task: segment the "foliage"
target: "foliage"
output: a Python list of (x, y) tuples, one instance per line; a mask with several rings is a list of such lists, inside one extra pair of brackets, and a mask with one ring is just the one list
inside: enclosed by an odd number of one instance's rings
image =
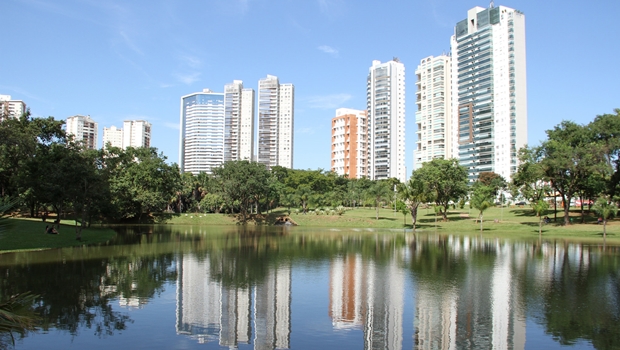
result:
[(391, 190), (390, 185), (387, 181), (376, 181), (366, 192), (367, 198), (373, 201), (376, 211), (376, 220), (380, 219), (379, 218), (379, 206), (385, 201), (391, 198), (393, 194)]
[(412, 227), (415, 232), (416, 227), (418, 208), (420, 204), (427, 202), (433, 199), (430, 192), (420, 175), (420, 171), (414, 171), (411, 178), (405, 184), (400, 184), (397, 188), (398, 197), (404, 202), (412, 218)]
[(604, 197), (600, 197), (596, 202), (594, 206), (593, 205), (593, 210), (603, 219), (604, 231), (604, 239), (606, 239), (606, 227), (608, 219), (616, 217), (618, 210), (618, 206), (614, 203), (609, 200), (609, 198)]
[(483, 229), (483, 215), (484, 211), (493, 205), (492, 203), (494, 196), (494, 191), (493, 187), (485, 185), (480, 182), (476, 182), (473, 187), (473, 189), (470, 200), (470, 204), (472, 208), (479, 210), (480, 229), (481, 233)]
[(264, 164), (243, 160), (241, 161), (228, 161), (213, 170), (215, 180), (218, 184), (223, 198), (227, 205), (233, 207), (237, 202), (240, 209), (242, 223), (247, 221), (249, 209), (251, 204), (267, 196), (271, 180), (271, 175)]
[[(467, 194), (468, 190), (467, 170), (462, 166), (460, 166), (457, 159), (433, 159), (432, 161), (424, 163), (422, 167), (416, 171), (416, 177), (425, 184), (427, 190), (432, 199), (438, 207), (447, 208), (450, 202), (456, 202)], [(442, 209), (443, 220), (447, 221), (447, 210)]]
[(541, 199), (533, 205), (533, 209), (539, 219), (539, 235), (543, 234), (542, 233), (542, 228), (543, 216), (549, 208), (549, 204), (545, 201)]

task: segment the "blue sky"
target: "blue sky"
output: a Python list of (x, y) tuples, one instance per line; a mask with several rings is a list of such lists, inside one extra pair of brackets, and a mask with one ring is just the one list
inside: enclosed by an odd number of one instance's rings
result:
[[(145, 1), (95, 0), (4, 0), (0, 10), (0, 30), (4, 38), (0, 55), (0, 93), (25, 101), (34, 116), (61, 119), (77, 114), (89, 115), (99, 123), (101, 140), (103, 126), (121, 126), (125, 119), (146, 119), (153, 124), (152, 145), (165, 154), (171, 162), (178, 162), (178, 132), (180, 96), (207, 88), (221, 92), (226, 83), (243, 79), (244, 86), (256, 89), (259, 79), (269, 74), (279, 76), (280, 82), (295, 84), (294, 167), (300, 169), (330, 169), (330, 123), (336, 109), (342, 107), (364, 109), (366, 105), (366, 77), (372, 60), (387, 61), (397, 56), (406, 66), (407, 101), (406, 158), (408, 173), (413, 169), (413, 151), (415, 144), (415, 69), (422, 58), (447, 52), (455, 23), (465, 18), (467, 10), (475, 6), (488, 7), (489, 1), (437, 0), (189, 0), (184, 1), (156, 0)], [(620, 105), (620, 0), (601, 0), (596, 2), (547, 0), (513, 0), (494, 4), (520, 9), (526, 16), (527, 74), (528, 78), (528, 136), (530, 144), (537, 144), (546, 137), (544, 131), (567, 119), (586, 124), (599, 114), (610, 113)]]

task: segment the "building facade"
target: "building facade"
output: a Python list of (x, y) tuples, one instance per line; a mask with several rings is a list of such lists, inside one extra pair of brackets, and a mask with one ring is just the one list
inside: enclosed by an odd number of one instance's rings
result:
[(374, 180), (387, 179), (393, 177), (405, 182), (407, 178), (407, 174), (405, 162), (405, 67), (397, 58), (385, 63), (375, 60), (369, 70), (367, 81), (368, 140), (369, 173), (369, 177)]
[(88, 149), (97, 149), (98, 133), (98, 123), (91, 119), (90, 116), (75, 115), (70, 117), (66, 119), (66, 132), (74, 136), (75, 141), (82, 141)]
[(136, 148), (141, 147), (150, 147), (151, 135), (151, 124), (144, 120), (126, 120), (123, 124), (123, 148), (132, 147)]
[(26, 105), (23, 101), (19, 100), (12, 100), (10, 95), (0, 95), (0, 121), (6, 118), (17, 118), (21, 117), (21, 115), (27, 111)]
[(368, 131), (367, 124), (367, 115), (366, 111), (342, 108), (336, 110), (336, 115), (332, 120), (331, 170), (341, 176), (348, 175), (349, 178), (357, 178), (368, 177), (367, 148), (368, 150), (367, 135)]
[(458, 149), (454, 150), (454, 144), (453, 140), (456, 134), (452, 128), (451, 107), (452, 103), (451, 90), (451, 55), (442, 55), (435, 57), (431, 56), (422, 59), (416, 71), (416, 105), (417, 109), (416, 114), (417, 138), (416, 147), (414, 151), (414, 170), (420, 168), (423, 163), (439, 158), (448, 159), (458, 156)]
[(520, 11), (501, 6), (487, 8), (476, 7), (468, 11), (467, 18), (457, 23), (451, 40), (452, 62), (453, 115), (458, 129), (457, 137), (459, 162), (468, 169), (470, 181), (475, 181), (481, 172), (493, 171), (509, 181), (517, 169), (517, 150), (527, 144), (526, 54), (525, 47), (525, 16)]
[(253, 156), (254, 132), (254, 89), (244, 89), (243, 84), (241, 80), (234, 80), (233, 83), (224, 86), (225, 116), (224, 160), (252, 160)]
[(113, 126), (109, 127), (111, 128), (103, 127), (103, 148), (108, 147), (108, 145), (112, 147), (123, 148), (123, 129)]
[(269, 75), (265, 78), (258, 81), (258, 148), (257, 161), (270, 167), (275, 166), (282, 166), (288, 168), (293, 168), (293, 155), (294, 105), (294, 86), (291, 84), (280, 84), (276, 76)]
[(202, 172), (211, 173), (213, 168), (222, 164), (224, 160), (225, 107), (224, 100), (224, 93), (217, 93), (205, 88), (202, 92), (194, 93), (181, 97), (180, 118), (180, 130), (179, 163), (181, 171), (196, 174)]

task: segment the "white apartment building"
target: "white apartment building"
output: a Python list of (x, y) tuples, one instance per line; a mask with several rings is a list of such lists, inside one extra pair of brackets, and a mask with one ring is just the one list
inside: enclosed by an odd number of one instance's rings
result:
[(103, 148), (107, 147), (109, 143), (111, 147), (123, 148), (123, 129), (113, 126), (109, 127), (111, 128), (103, 127)]
[(241, 80), (234, 80), (233, 83), (225, 85), (224, 90), (225, 118), (224, 157), (224, 161), (235, 160), (252, 160), (254, 151), (253, 147), (254, 143), (254, 89), (244, 89), (243, 84)]
[(405, 66), (396, 58), (393, 60), (385, 63), (375, 60), (369, 70), (367, 81), (367, 101), (368, 121), (369, 177), (374, 180), (387, 179), (393, 177), (405, 182), (408, 177), (405, 162)]
[(181, 97), (180, 116), (180, 130), (179, 163), (181, 171), (196, 174), (202, 172), (211, 173), (213, 168), (222, 164), (224, 160), (225, 107), (224, 102), (224, 93), (216, 93), (208, 89)]
[(368, 171), (367, 153), (368, 149), (367, 136), (368, 132), (367, 121), (367, 112), (363, 110), (359, 110), (344, 108), (336, 109), (336, 115), (332, 120), (331, 172), (332, 171), (341, 176), (346, 175), (350, 178), (357, 178), (368, 177)]
[(442, 159), (449, 159), (453, 157), (458, 157), (458, 148), (454, 149), (456, 143), (452, 142), (457, 133), (452, 128), (451, 106), (452, 102), (451, 91), (451, 56), (445, 54), (436, 57), (430, 56), (422, 59), (416, 71), (416, 103), (417, 109), (416, 113), (417, 137), (416, 147), (414, 151), (414, 170), (420, 168), (422, 164), (437, 158)]
[(502, 6), (486, 8), (476, 7), (468, 11), (467, 18), (457, 23), (451, 40), (452, 60), (453, 117), (458, 131), (458, 148), (459, 162), (468, 169), (470, 181), (475, 181), (481, 172), (493, 171), (509, 181), (517, 169), (517, 151), (527, 143), (527, 104), (526, 71), (525, 18), (523, 12)]
[(97, 145), (98, 137), (98, 123), (91, 119), (90, 116), (75, 115), (70, 117), (66, 119), (66, 130), (67, 134), (74, 135), (76, 141), (82, 141), (87, 148), (92, 149), (96, 149)]
[(26, 105), (23, 101), (19, 100), (12, 100), (10, 95), (0, 95), (0, 121), (8, 117), (17, 118), (21, 117), (21, 115), (27, 111)]
[(276, 76), (268, 75), (266, 78), (259, 80), (258, 89), (258, 150), (257, 161), (270, 167), (275, 166), (282, 166), (288, 168), (293, 168), (293, 145), (294, 115), (294, 86), (291, 84), (280, 84)]
[(123, 124), (123, 144), (122, 148), (125, 149), (128, 147), (132, 147), (136, 148), (141, 147), (150, 147), (151, 135), (151, 124), (144, 120), (126, 120)]

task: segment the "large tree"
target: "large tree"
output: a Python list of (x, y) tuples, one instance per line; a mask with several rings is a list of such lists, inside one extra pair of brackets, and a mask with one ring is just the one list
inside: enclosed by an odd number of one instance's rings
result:
[(541, 146), (544, 157), (541, 163), (546, 177), (557, 192), (561, 196), (564, 210), (564, 225), (570, 224), (569, 211), (571, 200), (587, 177), (595, 173), (603, 171), (607, 166), (603, 154), (601, 144), (593, 141), (593, 136), (590, 130), (581, 125), (568, 121), (564, 121), (552, 130), (547, 131), (548, 139)]
[(270, 180), (271, 174), (264, 164), (242, 160), (240, 161), (228, 161), (213, 170), (215, 180), (219, 185), (224, 200), (231, 206), (235, 203), (239, 205), (242, 223), (247, 221), (249, 209), (253, 202), (261, 198), (267, 197), (270, 189)]
[(468, 185), (467, 170), (462, 166), (460, 166), (458, 160), (454, 159), (434, 159), (430, 162), (424, 163), (422, 167), (416, 171), (420, 179), (426, 186), (430, 194), (432, 195), (437, 206), (444, 208), (441, 212), (444, 221), (447, 221), (447, 209), (450, 202), (455, 202), (467, 195), (468, 189)]

